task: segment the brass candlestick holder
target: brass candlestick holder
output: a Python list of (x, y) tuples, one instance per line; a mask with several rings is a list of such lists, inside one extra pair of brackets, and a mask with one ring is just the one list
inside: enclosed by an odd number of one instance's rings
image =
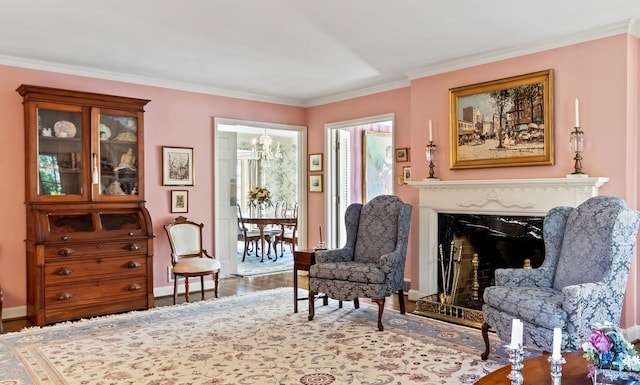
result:
[(581, 127), (576, 126), (574, 131), (570, 134), (570, 151), (575, 152), (574, 161), (574, 171), (571, 175), (583, 175), (581, 162), (582, 158), (581, 154), (584, 150), (584, 132), (579, 128)]
[(435, 179), (434, 172), (434, 162), (437, 149), (436, 145), (434, 144), (432, 140), (430, 140), (428, 145), (426, 147), (426, 159), (428, 163), (429, 161), (429, 174), (428, 178), (431, 179)]

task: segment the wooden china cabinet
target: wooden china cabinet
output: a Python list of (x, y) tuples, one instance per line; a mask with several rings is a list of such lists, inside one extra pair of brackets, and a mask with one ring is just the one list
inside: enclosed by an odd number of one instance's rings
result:
[(144, 178), (143, 113), (147, 100), (27, 85), (21, 85), (16, 91), (23, 97), (25, 126), (26, 166), (27, 264), (27, 314), (30, 322), (37, 325), (136, 309), (153, 308), (153, 235), (151, 219), (144, 203)]

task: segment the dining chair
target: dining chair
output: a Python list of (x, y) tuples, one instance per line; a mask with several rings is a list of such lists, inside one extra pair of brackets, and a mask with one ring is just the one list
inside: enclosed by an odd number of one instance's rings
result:
[(202, 301), (205, 299), (204, 277), (211, 274), (215, 283), (214, 290), (214, 294), (217, 299), (218, 295), (218, 288), (219, 274), (221, 266), (220, 262), (213, 256), (209, 255), (207, 251), (203, 249), (202, 234), (203, 224), (199, 224), (188, 220), (186, 217), (180, 216), (175, 220), (164, 226), (166, 232), (171, 246), (171, 261), (173, 269), (174, 279), (174, 295), (173, 302), (176, 303), (177, 297), (177, 283), (179, 275), (185, 278), (185, 296), (186, 302), (189, 302), (189, 277), (200, 277)]
[[(272, 224), (265, 227), (265, 234), (269, 234), (270, 237), (273, 242), (274, 252), (275, 250), (275, 242), (276, 238), (282, 234), (281, 230), (281, 226), (276, 224)], [(285, 216), (287, 204), (285, 201), (276, 201), (274, 204), (273, 218), (281, 218)], [(277, 252), (275, 252), (276, 256), (277, 259)], [(270, 251), (268, 254), (270, 255)]]
[[(260, 232), (258, 228), (249, 226), (251, 224), (246, 223), (242, 213), (242, 210), (239, 204), (237, 204), (238, 230), (238, 240), (244, 242), (242, 262), (244, 262), (248, 253), (251, 249), (252, 245), (257, 258), (259, 256), (257, 252), (260, 242)], [(269, 246), (269, 250), (268, 254), (270, 254), (271, 248), (271, 237), (270, 233), (265, 231), (265, 240)]]
[[(295, 218), (296, 220), (289, 223), (282, 223), (280, 226), (280, 232), (274, 239), (274, 250), (277, 257), (277, 245), (280, 244), (281, 250), (280, 257), (282, 257), (284, 253), (284, 242), (289, 243), (292, 254), (295, 250), (295, 246), (298, 240), (297, 235), (298, 223), (297, 225), (298, 207), (297, 201), (293, 206), (291, 213), (291, 218)], [(285, 212), (286, 215), (286, 209)]]

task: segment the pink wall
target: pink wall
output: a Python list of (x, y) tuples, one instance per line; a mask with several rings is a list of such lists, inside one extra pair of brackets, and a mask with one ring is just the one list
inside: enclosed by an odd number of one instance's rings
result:
[(3, 190), (3, 197), (0, 201), (0, 210), (5, 218), (2, 222), (0, 234), (0, 281), (4, 290), (5, 308), (24, 306), (26, 302), (26, 275), (25, 246), (26, 228), (24, 198), (24, 131), (22, 99), (15, 90), (21, 83), (63, 88), (150, 99), (145, 109), (145, 180), (147, 206), (153, 221), (155, 238), (154, 243), (154, 287), (166, 286), (166, 266), (170, 265), (170, 249), (162, 226), (176, 215), (170, 213), (170, 186), (161, 186), (161, 147), (164, 145), (194, 147), (195, 177), (195, 187), (186, 187), (189, 191), (190, 207), (199, 209), (190, 211), (190, 218), (204, 223), (205, 239), (213, 239), (213, 178), (211, 167), (213, 160), (213, 117), (222, 117), (296, 125), (306, 125), (306, 110), (301, 108), (215, 96), (73, 76), (63, 75), (12, 67), (0, 66), (0, 104), (2, 108), (3, 138), (0, 144), (0, 178)]
[[(14, 90), (23, 83), (150, 99), (145, 116), (145, 156), (147, 205), (154, 221), (155, 241), (155, 286), (166, 286), (164, 268), (168, 265), (169, 246), (164, 242), (162, 224), (169, 220), (169, 187), (161, 186), (161, 145), (195, 147), (196, 185), (190, 188), (190, 206), (197, 207), (209, 239), (213, 232), (213, 180), (209, 166), (213, 159), (212, 121), (214, 116), (308, 126), (308, 153), (324, 152), (324, 124), (388, 113), (395, 113), (395, 147), (410, 147), (413, 180), (426, 178), (428, 170), (423, 155), (428, 136), (426, 126), (429, 119), (433, 120), (434, 138), (439, 150), (436, 176), (443, 180), (563, 177), (573, 170), (573, 161), (567, 145), (573, 122), (573, 99), (579, 96), (581, 104), (581, 122), (588, 142), (582, 167), (592, 176), (606, 176), (612, 179), (601, 189), (601, 193), (622, 196), (632, 208), (640, 205), (637, 194), (640, 172), (637, 153), (640, 143), (638, 136), (639, 102), (638, 56), (640, 41), (626, 34), (414, 80), (408, 87), (306, 109), (74, 76), (0, 66), (0, 100), (3, 122), (3, 139), (0, 143), (0, 178), (4, 192), (0, 207), (5, 219), (0, 232), (0, 281), (4, 286), (6, 307), (24, 306), (26, 294), (25, 262), (24, 167), (24, 142), (21, 98)], [(550, 68), (555, 70), (555, 165), (548, 166), (458, 170), (449, 170), (448, 119), (448, 92), (451, 88)], [(417, 283), (418, 239), (417, 191), (408, 185), (396, 186), (397, 195), (414, 205), (406, 275)], [(634, 260), (622, 321), (622, 326), (640, 325), (640, 268)], [(319, 223), (324, 216), (325, 194), (308, 194), (308, 223)], [(309, 245), (316, 242), (313, 230), (309, 235)], [(398, 164), (394, 173), (399, 176), (402, 164)]]
[[(310, 108), (308, 110), (307, 122), (308, 130), (308, 153), (324, 152), (325, 124), (390, 113), (395, 113), (394, 139), (396, 148), (411, 147), (411, 134), (409, 101), (410, 91), (408, 87), (375, 94), (353, 99)], [(311, 218), (324, 218), (325, 204), (324, 194), (308, 194), (308, 213), (309, 223), (316, 223)], [(418, 252), (417, 241), (412, 249), (410, 240), (405, 276), (411, 276), (411, 268), (417, 268)], [(414, 191), (406, 185), (401, 186), (395, 185), (395, 194), (408, 203)], [(417, 216), (417, 206), (414, 206), (414, 213), (412, 217), (412, 228), (417, 229), (418, 225)], [(397, 164), (394, 171), (396, 175), (401, 175), (402, 166), (407, 164)], [(317, 240), (313, 238), (315, 233), (310, 231), (308, 240), (309, 244), (315, 244)], [(420, 156), (414, 152), (411, 156)], [(415, 260), (415, 266), (410, 265)]]
[[(573, 156), (568, 147), (570, 133), (574, 124), (574, 98), (580, 98), (580, 121), (587, 141), (582, 163), (584, 172), (592, 176), (606, 176), (611, 180), (600, 189), (601, 194), (622, 196), (632, 208), (638, 208), (638, 150), (640, 146), (638, 135), (638, 41), (626, 35), (607, 38), (492, 63), (415, 80), (411, 85), (411, 139), (413, 154), (418, 153), (427, 142), (426, 126), (429, 118), (433, 120), (434, 138), (439, 150), (436, 176), (443, 180), (563, 177), (573, 171)], [(449, 170), (449, 117), (448, 89), (546, 69), (554, 69), (555, 145), (555, 165), (547, 166)], [(640, 299), (637, 284), (640, 280), (640, 271), (636, 258), (630, 275), (622, 322), (625, 327), (640, 324)], [(418, 181), (429, 174), (425, 163), (417, 156), (412, 158), (412, 176)], [(417, 249), (417, 238), (413, 232), (412, 246)], [(412, 204), (417, 204), (417, 195), (413, 194)]]

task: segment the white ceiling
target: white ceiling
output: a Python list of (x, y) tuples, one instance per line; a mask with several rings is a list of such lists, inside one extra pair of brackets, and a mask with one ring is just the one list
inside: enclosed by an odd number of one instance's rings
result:
[(297, 105), (312, 105), (408, 84), (410, 79), (503, 58), (626, 32), (640, 36), (640, 0), (547, 0), (525, 1), (503, 0), (105, 0), (0, 0), (0, 64), (5, 64), (201, 92)]

